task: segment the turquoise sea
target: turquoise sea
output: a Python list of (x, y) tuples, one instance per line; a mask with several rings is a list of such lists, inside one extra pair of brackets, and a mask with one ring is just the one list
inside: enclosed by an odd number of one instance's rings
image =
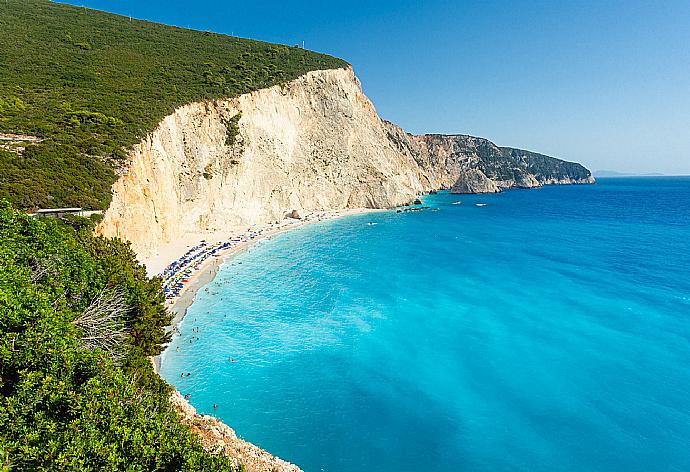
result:
[(442, 193), (425, 197), (425, 203), (439, 210), (410, 213), (382, 212), (315, 224), (279, 235), (226, 262), (216, 279), (199, 293), (162, 361), (162, 375), (183, 393), (199, 411), (220, 416), (244, 438), (311, 472), (397, 471), (690, 471), (690, 178), (641, 178), (637, 179), (603, 179), (593, 186), (558, 186), (488, 195), (461, 196)]

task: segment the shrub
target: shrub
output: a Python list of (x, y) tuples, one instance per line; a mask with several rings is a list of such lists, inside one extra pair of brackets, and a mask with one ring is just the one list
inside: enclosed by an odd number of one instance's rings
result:
[(146, 356), (158, 354), (167, 338), (163, 330), (171, 319), (163, 306), (159, 280), (149, 280), (126, 243), (94, 236), (84, 225), (78, 229), (52, 218), (36, 220), (13, 210), (6, 204), (0, 204), (0, 470), (67, 470), (82, 471), (115, 470), (149, 471), (164, 470), (234, 470), (228, 459), (206, 453), (193, 433), (179, 421), (169, 402), (170, 387), (156, 375)]

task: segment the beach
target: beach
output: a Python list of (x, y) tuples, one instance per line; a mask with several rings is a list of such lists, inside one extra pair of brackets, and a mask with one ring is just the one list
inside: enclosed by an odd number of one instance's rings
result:
[(310, 224), (342, 217), (380, 211), (376, 209), (364, 209), (360, 208), (324, 211), (307, 213), (301, 218), (288, 217), (279, 222), (267, 223), (262, 225), (236, 226), (224, 231), (187, 233), (184, 237), (162, 246), (156, 254), (141, 261), (147, 269), (149, 276), (161, 275), (168, 268), (177, 261), (183, 260), (195, 247), (199, 253), (206, 248), (214, 248), (201, 260), (196, 259), (181, 265), (176, 271), (170, 270), (164, 280), (164, 285), (167, 278), (186, 277), (181, 279), (185, 281), (174, 295), (167, 298), (166, 305), (173, 315), (170, 329), (174, 329), (182, 320), (200, 288), (212, 281), (218, 272), (220, 265), (227, 259), (247, 249), (253, 245), (283, 232)]

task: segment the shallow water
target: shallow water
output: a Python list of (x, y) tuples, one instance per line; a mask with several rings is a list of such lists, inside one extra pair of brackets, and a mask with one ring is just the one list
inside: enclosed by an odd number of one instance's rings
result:
[(647, 178), (643, 179), (603, 179), (595, 186), (564, 186), (480, 196), (433, 195), (424, 202), (439, 210), (413, 213), (381, 212), (311, 225), (277, 236), (228, 261), (212, 283), (200, 291), (181, 327), (181, 332), (163, 356), (162, 374), (202, 412), (219, 415), (244, 438), (300, 466), (306, 471), (613, 471), (690, 471), (690, 178)]

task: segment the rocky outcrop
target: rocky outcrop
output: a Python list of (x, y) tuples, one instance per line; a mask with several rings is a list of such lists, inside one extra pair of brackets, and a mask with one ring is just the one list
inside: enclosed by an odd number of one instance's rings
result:
[(451, 179), (455, 178), (450, 190), (454, 193), (493, 193), (510, 188), (532, 188), (550, 184), (582, 184), (595, 182), (590, 172), (580, 164), (568, 162), (544, 155), (518, 149), (499, 147), (487, 139), (464, 135), (427, 135), (414, 138), (424, 144), (429, 155), (444, 162), (434, 164), (444, 167), (448, 172)]
[(44, 140), (36, 136), (7, 133), (0, 133), (0, 150), (12, 152), (21, 155), (25, 150), (27, 146), (40, 143)]
[(192, 431), (200, 437), (203, 447), (208, 451), (216, 454), (221, 453), (229, 457), (234, 461), (236, 466), (242, 464), (247, 472), (302, 472), (299, 467), (274, 456), (252, 444), (238, 438), (234, 430), (214, 417), (197, 413), (195, 409), (185, 400), (179, 392), (174, 391), (170, 399), (182, 422), (188, 425)]
[(451, 193), (462, 194), (493, 193), (501, 192), (499, 188), (494, 181), (489, 178), (479, 168), (471, 168), (462, 171), (458, 179), (451, 188)]
[(493, 192), (512, 187), (527, 188), (554, 183), (587, 183), (593, 181), (590, 173), (581, 166), (526, 151), (497, 147), (488, 140), (462, 135), (436, 135), (414, 136), (379, 118), (351, 68), (311, 72), (291, 82), (225, 100), (190, 104), (177, 109), (131, 151), (128, 171), (114, 184), (112, 202), (97, 230), (101, 234), (130, 240), (141, 258), (155, 254), (162, 244), (179, 239), (184, 233), (221, 231), (231, 226), (261, 224), (315, 211), (351, 208), (389, 208), (412, 202), (418, 194), (437, 189), (466, 193)]

